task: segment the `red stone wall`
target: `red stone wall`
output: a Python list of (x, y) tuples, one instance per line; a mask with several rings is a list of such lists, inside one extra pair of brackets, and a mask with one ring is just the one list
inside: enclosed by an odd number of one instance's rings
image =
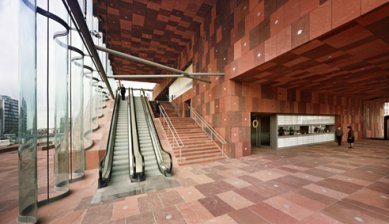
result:
[[(363, 118), (362, 101), (341, 96), (327, 95), (302, 91), (294, 89), (286, 89), (254, 84), (233, 82), (231, 81), (219, 85), (215, 85), (208, 90), (204, 84), (199, 83), (191, 90), (176, 99), (174, 103), (182, 112), (183, 108), (183, 102), (190, 98), (192, 99), (192, 106), (230, 143), (229, 148), (229, 155), (232, 157), (238, 157), (251, 154), (250, 135), (250, 120), (252, 112), (274, 114), (278, 113), (291, 114), (310, 114), (335, 115), (337, 125), (341, 125), (344, 131), (350, 124), (353, 128), (357, 139), (362, 137)], [(196, 88), (200, 88), (198, 94), (196, 94)]]
[(319, 94), (292, 89), (285, 89), (251, 83), (240, 83), (229, 79), (241, 74), (337, 27), (385, 3), (385, 0), (278, 0), (233, 0), (229, 1), (219, 0), (209, 16), (205, 19), (193, 41), (187, 48), (188, 52), (183, 52), (178, 63), (183, 66), (190, 60), (193, 51), (193, 63), (195, 72), (225, 72), (225, 77), (210, 77), (211, 85), (195, 81), (192, 89), (175, 100), (175, 104), (182, 109), (184, 100), (192, 99), (192, 106), (208, 120), (215, 128), (229, 143), (229, 156), (238, 157), (250, 154), (250, 112), (277, 113), (313, 114), (328, 114), (337, 115), (337, 122), (343, 126), (344, 130), (351, 124), (355, 131), (356, 136), (362, 137), (363, 117), (363, 108), (362, 101), (345, 97)]
[(364, 119), (363, 122), (363, 137), (366, 138), (383, 138), (384, 136), (384, 102), (380, 101), (381, 102), (369, 101), (365, 101), (363, 104)]

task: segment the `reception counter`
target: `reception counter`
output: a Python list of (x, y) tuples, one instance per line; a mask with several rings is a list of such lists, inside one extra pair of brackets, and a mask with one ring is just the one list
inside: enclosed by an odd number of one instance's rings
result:
[(311, 115), (276, 115), (277, 134), (276, 132), (277, 138), (276, 143), (278, 148), (290, 147), (294, 146), (312, 144), (334, 141), (335, 137), (335, 116)]

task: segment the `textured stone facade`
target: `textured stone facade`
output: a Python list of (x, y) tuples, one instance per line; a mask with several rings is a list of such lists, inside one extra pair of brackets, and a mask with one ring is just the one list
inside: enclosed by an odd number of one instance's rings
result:
[[(254, 112), (263, 113), (315, 114), (335, 115), (337, 124), (342, 126), (345, 130), (348, 125), (352, 125), (357, 138), (382, 136), (378, 122), (364, 123), (364, 104), (362, 99), (340, 96), (335, 93), (316, 93), (312, 91), (305, 91), (298, 88), (287, 88), (275, 87), (269, 83), (260, 83), (235, 81), (231, 79), (286, 52), (336, 28), (385, 3), (385, 1), (359, 0), (347, 1), (343, 0), (311, 1), (288, 0), (280, 1), (219, 1), (201, 25), (198, 33), (193, 38), (193, 44), (187, 46), (186, 51), (182, 52), (178, 62), (182, 67), (192, 60), (195, 72), (225, 72), (225, 77), (210, 77), (211, 85), (195, 81), (193, 89), (173, 101), (181, 111), (185, 101), (191, 99), (192, 107), (202, 114), (229, 143), (229, 155), (234, 158), (251, 154), (250, 137), (250, 113)], [(369, 119), (379, 114), (380, 106), (371, 108)], [(154, 92), (155, 97), (165, 87), (161, 83)], [(297, 35), (301, 29), (301, 35)]]

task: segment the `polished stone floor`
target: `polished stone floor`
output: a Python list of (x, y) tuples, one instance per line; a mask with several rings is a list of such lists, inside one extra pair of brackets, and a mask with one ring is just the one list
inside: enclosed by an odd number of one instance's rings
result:
[[(389, 223), (389, 141), (371, 140), (357, 141), (356, 148), (349, 150), (345, 145), (339, 147), (332, 143), (310, 146), (305, 146), (280, 150), (258, 149), (250, 156), (237, 159), (227, 159), (215, 162), (180, 167), (176, 167), (174, 175), (170, 180), (175, 183), (166, 187), (159, 187), (159, 182), (155, 181), (148, 192), (132, 196), (105, 200), (101, 202), (92, 201), (96, 197), (98, 170), (89, 170), (84, 180), (71, 184), (71, 194), (62, 200), (40, 207), (38, 211), (40, 223), (220, 223), (224, 224), (233, 223), (314, 223)], [(0, 200), (0, 223), (16, 223), (17, 207), (17, 154), (11, 152), (0, 154), (0, 191), (2, 192)]]

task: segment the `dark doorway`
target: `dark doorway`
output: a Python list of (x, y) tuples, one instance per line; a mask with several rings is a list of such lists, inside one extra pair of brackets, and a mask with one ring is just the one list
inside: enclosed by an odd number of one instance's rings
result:
[(164, 101), (169, 101), (169, 88), (165, 88), (167, 89), (163, 90), (155, 100)]
[(387, 116), (385, 116), (384, 119), (384, 139), (389, 140), (389, 115)]
[(265, 116), (257, 115), (252, 115), (251, 118), (251, 146), (253, 147), (270, 146), (270, 116), (266, 115)]
[(184, 116), (186, 117), (190, 117), (191, 114), (190, 110), (191, 106), (191, 99), (190, 99), (186, 101), (185, 100), (184, 107)]

